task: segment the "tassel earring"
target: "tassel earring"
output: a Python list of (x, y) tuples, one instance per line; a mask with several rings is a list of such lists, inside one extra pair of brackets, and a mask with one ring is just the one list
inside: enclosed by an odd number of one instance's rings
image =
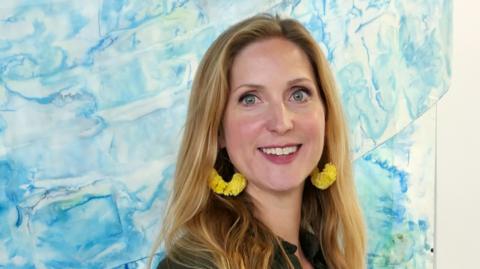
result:
[(224, 180), (218, 173), (215, 168), (213, 169), (210, 176), (209, 181), (209, 186), (215, 193), (226, 196), (237, 196), (243, 191), (246, 186), (246, 180), (244, 176), (239, 173), (235, 173), (232, 178), (229, 182), (224, 181)]
[(336, 167), (335, 165), (331, 163), (327, 163), (323, 169), (322, 172), (319, 172), (319, 168), (317, 166), (310, 175), (312, 184), (319, 189), (324, 190), (331, 186), (336, 180)]

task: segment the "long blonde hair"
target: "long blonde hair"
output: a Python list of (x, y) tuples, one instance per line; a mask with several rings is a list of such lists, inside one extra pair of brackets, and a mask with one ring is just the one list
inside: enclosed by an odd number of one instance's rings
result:
[[(225, 153), (219, 149), (219, 137), (222, 127), (222, 118), (229, 94), (229, 74), (233, 60), (239, 51), (255, 41), (271, 37), (282, 37), (294, 43), (306, 53), (312, 66), (326, 109), (326, 126), (324, 151), (318, 166), (322, 167), (327, 162), (333, 162), (337, 167), (337, 182), (323, 192), (317, 189), (307, 180), (304, 189), (301, 224), (302, 228), (313, 232), (318, 238), (329, 268), (365, 268), (365, 228), (354, 185), (351, 165), (352, 161), (348, 143), (348, 134), (341, 106), (329, 65), (317, 43), (300, 23), (292, 19), (283, 19), (269, 15), (258, 15), (235, 24), (229, 28), (216, 39), (203, 57), (193, 82), (185, 128), (176, 166), (173, 188), (159, 237), (155, 241), (152, 254), (163, 242), (168, 258), (184, 265), (197, 268), (269, 268), (276, 248), (279, 244), (278, 238), (263, 224), (254, 217), (253, 212), (254, 207), (249, 196), (245, 192), (234, 198), (227, 198), (214, 194), (206, 183), (213, 166), (226, 178), (232, 173), (232, 166)], [(285, 252), (280, 244), (281, 254), (286, 258)], [(288, 266), (293, 268), (291, 263), (285, 259)]]

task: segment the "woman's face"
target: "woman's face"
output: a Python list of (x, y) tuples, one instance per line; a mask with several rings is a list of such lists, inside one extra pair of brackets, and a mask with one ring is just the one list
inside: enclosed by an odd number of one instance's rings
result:
[(230, 76), (230, 94), (223, 120), (224, 130), (220, 145), (225, 146), (234, 167), (248, 179), (247, 192), (274, 192), (279, 193), (301, 188), (305, 179), (311, 172), (321, 158), (324, 142), (325, 119), (323, 106), (312, 68), (305, 53), (293, 43), (282, 38), (272, 38), (252, 43), (240, 51), (234, 60)]

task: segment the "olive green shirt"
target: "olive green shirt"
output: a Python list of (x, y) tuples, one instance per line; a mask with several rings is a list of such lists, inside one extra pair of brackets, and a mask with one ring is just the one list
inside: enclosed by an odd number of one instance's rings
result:
[[(321, 250), (320, 245), (316, 237), (312, 234), (303, 230), (300, 234), (300, 243), (305, 256), (307, 259), (315, 269), (329, 269), (326, 265), (325, 259)], [(295, 269), (300, 269), (302, 268), (298, 258), (294, 255), (298, 247), (286, 241), (282, 241), (282, 245)], [(288, 268), (282, 255), (279, 248), (277, 248), (274, 254), (272, 265), (272, 269), (284, 269)], [(158, 265), (157, 269), (190, 269), (177, 263), (176, 263), (165, 257)]]

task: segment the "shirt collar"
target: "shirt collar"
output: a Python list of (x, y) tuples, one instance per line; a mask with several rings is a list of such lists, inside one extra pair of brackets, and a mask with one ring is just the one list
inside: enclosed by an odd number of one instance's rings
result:
[[(320, 246), (319, 239), (312, 233), (306, 230), (302, 229), (300, 232), (300, 244), (305, 256), (310, 263), (316, 268), (327, 268), (325, 259)], [(282, 240), (282, 245), (286, 252), (288, 256), (295, 255), (297, 248), (297, 246), (287, 241)]]

